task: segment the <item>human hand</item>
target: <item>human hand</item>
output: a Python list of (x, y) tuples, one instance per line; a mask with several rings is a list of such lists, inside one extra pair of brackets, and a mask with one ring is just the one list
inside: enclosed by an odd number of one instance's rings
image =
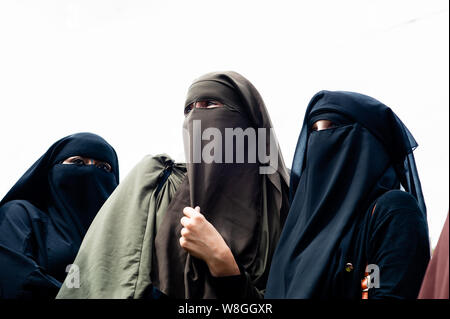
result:
[(181, 231), (180, 246), (193, 256), (203, 260), (207, 263), (209, 269), (212, 275), (216, 277), (225, 276), (239, 275), (240, 271), (238, 266), (230, 249), (220, 234), (212, 224), (206, 220), (205, 216), (200, 211), (200, 207), (197, 206), (194, 210), (192, 207), (185, 207), (183, 210), (184, 217), (182, 217), (180, 221), (183, 227)]

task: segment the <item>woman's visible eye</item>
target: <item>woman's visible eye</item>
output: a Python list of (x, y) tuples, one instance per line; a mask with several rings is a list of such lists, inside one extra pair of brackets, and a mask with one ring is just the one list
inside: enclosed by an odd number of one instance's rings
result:
[(204, 101), (199, 101), (194, 103), (193, 106), (193, 107), (198, 108), (214, 108), (223, 106), (224, 105), (220, 102), (213, 100), (206, 100)]
[(76, 159), (72, 162), (78, 165), (84, 165), (85, 164), (83, 160), (79, 159)]
[(85, 165), (85, 163), (82, 157), (78, 156), (72, 156), (74, 157), (70, 157), (60, 162), (62, 164), (74, 164), (80, 166)]
[(70, 160), (70, 163), (77, 165), (85, 165), (85, 164), (83, 160), (84, 159), (78, 158), (74, 158)]
[(213, 101), (206, 101), (205, 106), (206, 108), (213, 107), (220, 107), (224, 105), (220, 102), (212, 100)]
[(193, 107), (193, 103), (189, 104), (189, 105), (185, 107), (184, 112), (185, 116), (186, 115), (191, 111)]
[(112, 169), (110, 165), (106, 163), (100, 163), (96, 165), (97, 167), (106, 171), (107, 172), (111, 172)]
[(314, 131), (318, 131), (334, 128), (338, 127), (337, 126), (337, 125), (331, 121), (327, 120), (318, 120), (312, 125), (311, 130)]

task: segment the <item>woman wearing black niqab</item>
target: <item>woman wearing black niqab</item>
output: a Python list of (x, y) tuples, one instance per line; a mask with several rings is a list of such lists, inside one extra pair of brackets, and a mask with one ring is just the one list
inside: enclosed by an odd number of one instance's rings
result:
[[(273, 259), (265, 298), (340, 298), (353, 299), (370, 298), (416, 298), (430, 255), (425, 205), (412, 151), (417, 145), (411, 134), (390, 108), (375, 99), (358, 93), (321, 91), (314, 96), (308, 106), (293, 161), (290, 183), (290, 194), (291, 208)], [(366, 278), (369, 272), (372, 278)]]
[(66, 275), (66, 269), (73, 261), (88, 228), (100, 208), (119, 182), (118, 158), (115, 151), (102, 137), (89, 133), (78, 133), (66, 137), (53, 144), (48, 150), (19, 180), (7, 194), (0, 203), (0, 298), (54, 298)]

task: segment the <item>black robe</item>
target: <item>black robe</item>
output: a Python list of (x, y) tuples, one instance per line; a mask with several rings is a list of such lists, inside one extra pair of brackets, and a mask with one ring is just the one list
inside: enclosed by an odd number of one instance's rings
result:
[[(390, 108), (375, 99), (358, 93), (321, 91), (313, 97), (308, 107), (293, 162), (290, 181), (291, 207), (273, 258), (265, 298), (339, 298), (358, 299), (363, 298), (362, 284), (367, 265), (373, 286), (368, 291), (368, 298), (413, 298), (417, 296), (430, 254), (425, 206), (412, 151), (417, 145), (411, 134)], [(312, 127), (317, 120), (330, 120), (334, 127), (315, 132)], [(401, 184), (405, 191), (400, 190)]]
[[(52, 145), (48, 150), (19, 180), (7, 194), (0, 203), (0, 298), (51, 298), (55, 297), (67, 273), (68, 267), (74, 260), (86, 231), (99, 209), (115, 188), (119, 181), (118, 160), (114, 150), (102, 137), (89, 133), (80, 133), (65, 137)], [(109, 172), (101, 167), (93, 165), (61, 164), (64, 159), (76, 155), (91, 158), (109, 163), (113, 169)]]

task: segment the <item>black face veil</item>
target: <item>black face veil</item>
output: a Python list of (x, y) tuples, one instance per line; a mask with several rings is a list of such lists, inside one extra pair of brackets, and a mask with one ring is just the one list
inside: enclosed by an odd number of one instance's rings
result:
[[(0, 206), (12, 200), (27, 200), (42, 211), (47, 212), (55, 227), (64, 238), (76, 246), (80, 244), (91, 222), (102, 205), (116, 187), (119, 181), (119, 172), (117, 155), (112, 147), (101, 137), (90, 133), (78, 133), (66, 137), (54, 143), (48, 150), (19, 180), (1, 201)], [(111, 165), (112, 171), (108, 172), (92, 165), (86, 166), (80, 166), (73, 164), (60, 164), (66, 158), (77, 155), (107, 162)]]
[[(41, 158), (36, 161), (16, 183), (0, 203), (0, 295), (4, 298), (53, 298), (67, 274), (67, 266), (73, 263), (82, 241), (92, 221), (100, 208), (119, 183), (118, 159), (114, 150), (102, 137), (89, 133), (80, 133), (68, 136), (54, 143)], [(93, 165), (61, 164), (64, 160), (73, 156), (81, 156), (109, 163), (112, 168), (111, 172)]]
[[(266, 296), (268, 298), (320, 298), (343, 294), (332, 291), (332, 282), (337, 280), (335, 276), (341, 269), (341, 261), (351, 257), (353, 261), (362, 255), (354, 249), (357, 233), (368, 209), (378, 197), (390, 190), (399, 188), (401, 184), (405, 190), (415, 197), (424, 217), (426, 212), (422, 193), (412, 151), (417, 145), (411, 134), (390, 108), (370, 97), (352, 92), (336, 92), (322, 91), (315, 95), (308, 106), (293, 161), (290, 183), (290, 194), (291, 206), (287, 220), (274, 256), (274, 262), (271, 267)], [(311, 131), (311, 125), (318, 120), (330, 120), (337, 126), (319, 131)]]

